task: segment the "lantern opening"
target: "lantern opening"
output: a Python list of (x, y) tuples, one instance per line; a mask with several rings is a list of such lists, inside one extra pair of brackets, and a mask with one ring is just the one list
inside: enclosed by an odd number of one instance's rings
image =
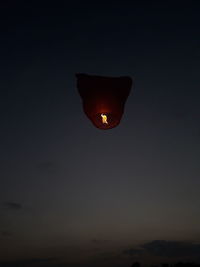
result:
[(103, 125), (104, 124), (108, 124), (107, 117), (105, 114), (101, 114), (102, 120)]

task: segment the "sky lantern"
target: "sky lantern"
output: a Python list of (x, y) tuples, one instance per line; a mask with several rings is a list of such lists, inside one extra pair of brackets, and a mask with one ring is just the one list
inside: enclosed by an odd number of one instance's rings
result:
[(82, 74), (76, 74), (77, 80), (77, 87), (83, 103), (83, 109), (86, 115), (97, 128), (105, 130), (113, 128), (117, 126), (120, 122), (124, 111), (125, 103), (130, 92), (132, 84), (132, 79), (126, 76), (118, 77), (108, 77), (92, 75)]

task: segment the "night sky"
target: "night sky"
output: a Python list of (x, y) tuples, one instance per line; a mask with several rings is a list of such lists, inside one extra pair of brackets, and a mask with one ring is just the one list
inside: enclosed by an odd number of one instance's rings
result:
[[(0, 266), (85, 266), (130, 266), (136, 260), (145, 265), (163, 262), (188, 261), (200, 262), (200, 79), (200, 1), (115, 1), (55, 1), (42, 6), (31, 1), (23, 4), (18, 1), (3, 1), (0, 5), (0, 119)], [(119, 126), (110, 130), (105, 131), (95, 128), (83, 112), (81, 100), (76, 87), (76, 73), (110, 76), (129, 76), (133, 78), (134, 83), (125, 108), (125, 113)]]

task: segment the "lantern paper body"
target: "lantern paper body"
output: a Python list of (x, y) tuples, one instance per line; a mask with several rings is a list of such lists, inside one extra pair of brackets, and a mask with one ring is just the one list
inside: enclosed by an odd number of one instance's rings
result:
[(132, 84), (132, 79), (129, 77), (109, 77), (97, 76), (82, 74), (76, 74), (77, 80), (77, 86), (78, 90), (83, 102), (83, 107), (84, 111), (87, 116), (97, 128), (102, 129), (110, 129), (117, 126), (119, 124), (123, 114), (126, 100), (130, 92)]

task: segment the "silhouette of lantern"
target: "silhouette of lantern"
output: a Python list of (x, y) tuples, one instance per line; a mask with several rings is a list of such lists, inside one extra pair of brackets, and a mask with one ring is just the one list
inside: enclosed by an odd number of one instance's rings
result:
[(77, 80), (77, 86), (78, 90), (83, 102), (83, 107), (84, 111), (87, 116), (97, 128), (106, 130), (115, 127), (119, 124), (123, 114), (126, 100), (130, 92), (132, 84), (132, 79), (129, 77), (108, 77), (91, 75), (83, 74), (76, 74)]

